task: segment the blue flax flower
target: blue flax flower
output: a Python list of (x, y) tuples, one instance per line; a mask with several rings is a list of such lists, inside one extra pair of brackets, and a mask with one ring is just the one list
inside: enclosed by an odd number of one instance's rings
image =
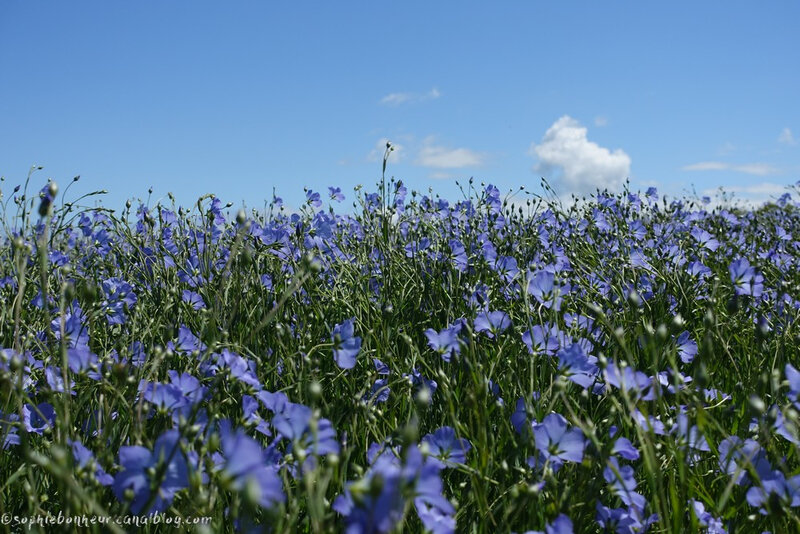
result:
[(384, 378), (376, 380), (373, 384), (369, 393), (364, 394), (364, 399), (366, 402), (376, 404), (388, 401), (391, 389), (388, 385), (388, 379)]
[(358, 534), (374, 532), (388, 533), (397, 528), (403, 518), (407, 502), (413, 501), (417, 514), (425, 528), (437, 534), (452, 534), (455, 529), (454, 507), (442, 494), (443, 486), (440, 476), (441, 464), (424, 457), (417, 446), (413, 444), (407, 448), (402, 461), (391, 447), (378, 454), (375, 446), (370, 448), (371, 465), (361, 480), (347, 483), (344, 492), (337, 497), (332, 508), (345, 518), (345, 533)]
[(557, 356), (559, 360), (559, 369), (567, 379), (579, 385), (585, 389), (589, 387), (593, 384), (598, 373), (598, 368), (596, 364), (596, 358), (585, 354), (580, 344), (574, 343), (567, 349), (558, 350)]
[(345, 201), (345, 197), (342, 193), (340, 187), (328, 187), (330, 199), (339, 202)]
[(182, 301), (187, 303), (191, 305), (194, 310), (198, 310), (206, 308), (205, 301), (199, 293), (189, 290), (183, 290), (182, 295)]
[(787, 395), (790, 401), (792, 401), (799, 410), (800, 408), (800, 404), (797, 403), (800, 401), (800, 371), (790, 364), (786, 364), (785, 369), (785, 373), (789, 386), (789, 391)]
[(678, 444), (684, 451), (687, 456), (687, 463), (693, 466), (699, 459), (699, 455), (696, 451), (710, 452), (709, 444), (696, 425), (690, 426), (688, 415), (684, 413), (677, 415), (677, 421), (670, 432), (675, 438)]
[(446, 426), (438, 429), (434, 432), (422, 438), (422, 443), (427, 444), (428, 450), (431, 455), (431, 461), (440, 461), (443, 467), (451, 466), (465, 463), (467, 454), (471, 448), (470, 442), (463, 438), (457, 438), (454, 428)]
[(627, 506), (643, 510), (646, 505), (646, 500), (641, 494), (634, 492), (638, 484), (634, 477), (634, 471), (632, 467), (627, 465), (621, 467), (616, 457), (612, 456), (608, 460), (603, 472), (605, 480), (610, 484), (612, 492)]
[(604, 372), (604, 375), (609, 384), (623, 391), (625, 391), (631, 396), (633, 400), (654, 400), (656, 397), (654, 390), (654, 383), (652, 379), (643, 373), (627, 366), (621, 368), (614, 362), (609, 362), (607, 367)]
[(596, 522), (607, 532), (615, 532), (618, 534), (640, 534), (646, 532), (650, 526), (658, 519), (658, 514), (653, 514), (649, 517), (645, 517), (644, 511), (635, 507), (621, 508), (612, 509), (603, 505), (598, 498), (596, 502)]
[(0, 410), (0, 437), (3, 441), (2, 446), (3, 450), (7, 450), (11, 446), (20, 444), (20, 438), (17, 431), (17, 425), (19, 418), (18, 414), (12, 413), (6, 414), (4, 415)]
[(581, 463), (586, 445), (586, 441), (582, 431), (578, 428), (569, 428), (567, 421), (564, 417), (556, 413), (552, 413), (545, 417), (542, 423), (532, 425), (536, 448), (544, 461), (549, 461), (556, 469), (566, 462)]
[(533, 295), (536, 300), (543, 306), (549, 309), (560, 310), (562, 299), (563, 288), (555, 284), (555, 277), (554, 273), (546, 270), (540, 270), (533, 274), (529, 279), (527, 290), (528, 294)]
[(766, 457), (764, 452), (760, 445), (755, 441), (750, 439), (744, 440), (736, 436), (732, 436), (723, 440), (719, 445), (719, 466), (721, 470), (734, 478), (736, 484), (741, 484), (746, 483), (749, 479), (747, 472), (749, 468), (766, 461)]
[(759, 508), (759, 512), (763, 515), (768, 515), (770, 506), (773, 499), (777, 500), (781, 507), (800, 507), (800, 474), (787, 479), (781, 470), (773, 470), (767, 461), (763, 460), (756, 463), (755, 467), (759, 478), (758, 484), (751, 487), (747, 492), (746, 497), (747, 501), (751, 506)]
[(736, 295), (747, 295), (755, 297), (760, 297), (763, 291), (763, 276), (757, 272), (755, 268), (750, 265), (749, 261), (745, 258), (740, 258), (729, 265), (730, 276), (735, 288)]
[(537, 351), (551, 356), (555, 355), (559, 348), (566, 343), (566, 335), (555, 325), (548, 323), (542, 325), (534, 325), (531, 330), (527, 331), (522, 334), (522, 339), (531, 354)]
[(354, 335), (354, 324), (355, 318), (351, 318), (340, 324), (335, 325), (332, 335), (332, 339), (334, 344), (333, 355), (337, 365), (343, 369), (351, 369), (355, 366), (357, 356), (360, 351), (362, 343), (362, 338)]
[(127, 320), (127, 314), (126, 309), (129, 310), (133, 308), (137, 301), (137, 297), (133, 291), (132, 285), (119, 278), (113, 277), (103, 281), (102, 285), (105, 296), (105, 300), (102, 304), (107, 320), (110, 325), (119, 324), (124, 324)]
[(456, 323), (438, 332), (433, 329), (427, 329), (424, 333), (428, 340), (428, 344), (430, 348), (438, 353), (445, 362), (450, 362), (452, 356), (460, 354), (460, 348), (459, 334), (461, 330), (461, 323)]
[(546, 525), (544, 531), (526, 531), (525, 534), (573, 534), (573, 524), (569, 517), (564, 514), (560, 514), (553, 522)]
[(429, 391), (432, 397), (438, 386), (437, 382), (435, 380), (427, 378), (421, 374), (418, 368), (414, 368), (411, 373), (405, 373), (401, 376), (407, 380), (408, 380), (415, 392), (417, 392), (425, 388)]
[[(282, 399), (273, 397), (273, 407), (274, 415), (271, 421), (272, 427), (284, 438), (301, 447), (307, 455), (323, 456), (329, 454), (338, 454), (340, 450), (340, 445), (337, 439), (336, 431), (329, 420), (324, 418), (314, 419), (312, 410), (307, 406), (286, 401)], [(308, 463), (307, 468), (314, 467)]]
[(676, 344), (678, 351), (678, 355), (682, 362), (687, 364), (692, 362), (698, 351), (697, 343), (692, 340), (688, 331), (684, 331), (676, 338)]
[(320, 199), (320, 194), (309, 189), (306, 193), (306, 203), (314, 208), (318, 208), (322, 206), (322, 202)]
[[(127, 498), (126, 494), (129, 489), (133, 499), (129, 508), (133, 514), (161, 512), (169, 506), (177, 492), (189, 486), (187, 461), (180, 449), (179, 440), (180, 436), (177, 430), (170, 430), (163, 433), (156, 441), (152, 452), (144, 446), (130, 446), (120, 447), (119, 460), (122, 470), (114, 477), (113, 490), (119, 502), (125, 502)], [(152, 505), (149, 511), (142, 510), (151, 499)], [(151, 496), (152, 485), (156, 485), (156, 496)]]
[(41, 435), (47, 428), (52, 429), (55, 423), (56, 414), (52, 405), (48, 403), (41, 403), (35, 407), (29, 404), (23, 405), (23, 424), (28, 433), (35, 433)]
[(228, 424), (220, 424), (220, 440), (224, 462), (221, 469), (221, 473), (227, 480), (231, 488), (237, 491), (242, 491), (249, 485), (257, 489), (257, 503), (264, 508), (272, 508), (277, 504), (285, 502), (286, 498), (283, 492), (283, 484), (276, 465), (270, 462), (261, 445), (247, 435), (243, 429), (239, 428), (234, 432), (231, 431), (229, 422), (224, 422)]
[(710, 513), (706, 511), (703, 503), (694, 499), (689, 499), (689, 503), (697, 519), (700, 526), (706, 527), (706, 534), (727, 534), (727, 530), (723, 528), (723, 524), (720, 518), (716, 518)]
[(85, 469), (91, 471), (94, 477), (101, 485), (108, 486), (113, 483), (113, 477), (107, 474), (100, 464), (97, 463), (92, 452), (87, 448), (78, 440), (67, 439), (67, 442), (71, 447), (75, 464), (78, 469)]
[(511, 326), (511, 320), (507, 313), (500, 311), (483, 311), (478, 313), (474, 321), (474, 328), (476, 332), (485, 332), (489, 338), (493, 338), (507, 329)]

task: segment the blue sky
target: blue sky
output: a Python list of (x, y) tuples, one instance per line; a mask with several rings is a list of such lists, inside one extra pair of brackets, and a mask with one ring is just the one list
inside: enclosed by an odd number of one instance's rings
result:
[(127, 198), (144, 197), (152, 185), (154, 201), (171, 192), (186, 206), (204, 193), (215, 193), (225, 201), (261, 208), (274, 189), (293, 207), (304, 201), (303, 186), (322, 192), (339, 185), (351, 201), (356, 183), (372, 189), (380, 176), (380, 147), (388, 138), (399, 147), (387, 171), (415, 189), (457, 198), (455, 180), (493, 183), (503, 191), (524, 186), (538, 193), (540, 177), (547, 177), (562, 194), (590, 192), (598, 185), (618, 189), (628, 177), (634, 190), (656, 185), (662, 193), (707, 192), (723, 185), (741, 197), (756, 200), (779, 196), (784, 186), (800, 180), (800, 35), (798, 2), (672, 2), (659, 5), (637, 2), (506, 2), (330, 2), (270, 4), (263, 2), (27, 2), (13, 0), (0, 3), (0, 172), (5, 197), (35, 163), (45, 168), (34, 176), (37, 185), (51, 178), (63, 185), (81, 174), (73, 192), (108, 189), (105, 205), (120, 209)]

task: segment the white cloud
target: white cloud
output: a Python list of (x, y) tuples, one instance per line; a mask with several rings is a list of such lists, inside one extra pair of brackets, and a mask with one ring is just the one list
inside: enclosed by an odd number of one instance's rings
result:
[(607, 117), (603, 116), (599, 116), (595, 117), (594, 122), (595, 126), (599, 127), (603, 127), (607, 125), (608, 121)]
[(408, 93), (392, 93), (383, 97), (380, 101), (380, 103), (385, 105), (396, 106), (408, 101), (412, 98), (412, 94)]
[(439, 146), (433, 144), (433, 139), (429, 137), (423, 141), (423, 146), (420, 150), (416, 162), (417, 165), (442, 169), (480, 166), (483, 162), (484, 156), (481, 154), (466, 148), (450, 148)]
[(414, 102), (420, 102), (437, 99), (442, 95), (436, 87), (425, 93), (417, 93), (405, 92), (391, 93), (383, 97), (380, 101), (381, 104), (395, 107), (405, 103)]
[(785, 127), (781, 132), (778, 138), (778, 142), (782, 144), (789, 145), (794, 145), (798, 142), (794, 137), (792, 132), (789, 127)]
[(737, 165), (723, 162), (713, 161), (705, 161), (684, 166), (680, 170), (689, 171), (730, 171), (760, 176), (779, 173), (779, 169), (769, 164), (763, 163), (754, 163)]
[(726, 170), (730, 168), (730, 165), (725, 163), (711, 161), (713, 162), (701, 162), (689, 165), (682, 167), (682, 170), (689, 171), (695, 171), (718, 170)]
[(387, 138), (381, 138), (376, 142), (375, 147), (367, 156), (368, 161), (382, 161), (387, 147), (387, 143), (391, 143), (391, 145), (394, 149), (389, 154), (387, 161), (391, 163), (398, 163), (405, 158), (405, 153), (403, 145), (391, 141)]
[(737, 147), (732, 143), (728, 141), (723, 144), (717, 151), (717, 155), (723, 156), (727, 155), (737, 150)]
[(533, 169), (546, 177), (551, 184), (563, 189), (568, 193), (585, 194), (594, 192), (598, 188), (619, 189), (629, 175), (631, 159), (621, 148), (611, 151), (587, 139), (587, 129), (574, 119), (565, 115), (557, 120), (546, 132), (540, 144), (531, 144), (530, 154), (539, 160)]

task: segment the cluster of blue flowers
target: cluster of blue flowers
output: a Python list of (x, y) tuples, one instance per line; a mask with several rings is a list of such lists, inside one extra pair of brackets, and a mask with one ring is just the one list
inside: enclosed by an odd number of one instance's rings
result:
[[(800, 354), (795, 332), (800, 311), (800, 206), (788, 193), (762, 212), (711, 208), (706, 203), (668, 202), (651, 189), (645, 194), (602, 194), (567, 211), (543, 202), (528, 203), (529, 211), (507, 205), (492, 185), (457, 203), (408, 191), (401, 181), (393, 181), (380, 193), (360, 193), (361, 214), (337, 214), (323, 203), (345, 201), (341, 188), (307, 192), (301, 211), (288, 215), (276, 197), (267, 212), (231, 216), (213, 195), (198, 200), (199, 217), (181, 208), (141, 205), (127, 222), (98, 209), (71, 213), (72, 206), (58, 208), (51, 184), (40, 190), (38, 219), (25, 212), (26, 199), (14, 197), (23, 214), (0, 253), (0, 292), (4, 325), (0, 331), (0, 443), (7, 456), (0, 462), (1, 478), (11, 477), (25, 462), (66, 449), (70, 480), (86, 488), (109, 510), (132, 513), (210, 511), (244, 531), (257, 524), (322, 530), (335, 525), (350, 533), (393, 532), (406, 527), (444, 534), (484, 521), (498, 529), (565, 534), (578, 530), (633, 534), (679, 527), (715, 533), (800, 524)], [(23, 509), (27, 488), (0, 494), (9, 508)]]

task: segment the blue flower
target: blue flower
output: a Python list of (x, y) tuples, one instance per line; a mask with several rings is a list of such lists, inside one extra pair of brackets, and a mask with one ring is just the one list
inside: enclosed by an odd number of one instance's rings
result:
[(697, 343), (692, 340), (688, 331), (684, 331), (676, 338), (676, 345), (678, 350), (678, 354), (682, 362), (687, 364), (692, 362), (698, 351)]
[(405, 373), (401, 376), (409, 381), (415, 392), (427, 387), (432, 397), (438, 386), (436, 381), (432, 379), (428, 379), (420, 373), (418, 369), (414, 368), (411, 373)]
[(605, 378), (609, 384), (621, 390), (626, 392), (631, 396), (633, 400), (653, 400), (657, 397), (655, 395), (653, 379), (641, 372), (635, 370), (628, 366), (623, 367), (620, 369), (615, 362), (609, 362), (604, 372)]
[(354, 335), (354, 324), (355, 318), (351, 318), (340, 324), (335, 325), (332, 335), (332, 340), (334, 344), (333, 355), (337, 365), (343, 369), (351, 369), (355, 366), (357, 356), (360, 351), (362, 343), (362, 338)]
[(528, 294), (533, 295), (538, 302), (544, 307), (549, 309), (560, 310), (563, 289), (559, 286), (555, 284), (555, 277), (554, 273), (546, 270), (540, 270), (533, 274), (529, 279), (527, 290)]
[(648, 517), (644, 517), (644, 510), (634, 507), (610, 509), (602, 504), (599, 499), (596, 502), (596, 521), (605, 531), (610, 532), (612, 531), (618, 534), (639, 534), (647, 531), (650, 525), (658, 519), (658, 514), (653, 514)]
[(371, 465), (361, 480), (347, 483), (344, 492), (337, 497), (333, 504), (333, 509), (345, 517), (346, 533), (391, 532), (399, 525), (403, 518), (407, 501), (413, 501), (417, 514), (425, 528), (437, 534), (452, 534), (455, 529), (454, 507), (442, 494), (443, 485), (440, 477), (441, 465), (430, 458), (426, 459), (416, 445), (412, 444), (406, 450), (402, 461), (391, 447), (379, 453), (376, 446), (370, 448)]
[(179, 329), (178, 336), (177, 345), (170, 341), (167, 346), (171, 349), (180, 351), (184, 353), (202, 352), (206, 350), (206, 345), (201, 342), (186, 325), (181, 325)]
[(365, 394), (364, 399), (366, 401), (374, 404), (381, 403), (388, 401), (391, 390), (388, 384), (388, 379), (377, 379), (374, 383), (369, 393)]
[(468, 263), (468, 257), (464, 246), (462, 242), (456, 239), (452, 239), (449, 241), (450, 253), (449, 259), (454, 267), (461, 272), (467, 271)]
[(450, 362), (452, 356), (460, 354), (460, 345), (459, 334), (461, 330), (461, 325), (457, 322), (456, 324), (444, 329), (440, 333), (430, 328), (424, 332), (428, 340), (428, 344), (430, 348), (440, 354), (441, 358), (446, 362)]
[(120, 278), (110, 278), (101, 282), (106, 299), (102, 304), (106, 315), (107, 320), (110, 325), (119, 324), (124, 324), (127, 320), (127, 311), (133, 308), (137, 301), (137, 297), (134, 293), (131, 285)]
[(628, 460), (638, 460), (640, 456), (639, 452), (628, 439), (624, 437), (620, 437), (615, 442), (610, 453), (614, 454), (618, 454), (622, 457)]
[(434, 460), (442, 462), (442, 467), (465, 463), (467, 454), (471, 448), (470, 442), (463, 438), (457, 438), (454, 428), (448, 426), (437, 429), (434, 433), (429, 434), (422, 438), (422, 443), (427, 444), (429, 453), (431, 454)]
[(800, 372), (792, 365), (787, 363), (785, 366), (785, 372), (786, 378), (789, 384), (789, 391), (787, 395), (790, 401), (797, 403), (800, 398)]
[(68, 348), (84, 348), (88, 349), (89, 335), (87, 324), (87, 317), (76, 300), (71, 304), (71, 311), (67, 311), (63, 317), (56, 318), (51, 321), (51, 328), (57, 340), (61, 341), (62, 337), (62, 332), (61, 327), (63, 321), (64, 329), (63, 334), (67, 341)]
[(182, 294), (182, 301), (190, 304), (194, 310), (200, 310), (206, 308), (205, 302), (200, 294), (190, 290), (184, 290)]
[(328, 187), (329, 192), (329, 196), (331, 200), (336, 200), (337, 202), (341, 202), (345, 200), (345, 196), (341, 192), (341, 188), (337, 187)]
[(152, 499), (153, 504), (147, 513), (160, 512), (166, 509), (172, 501), (176, 493), (189, 485), (187, 463), (179, 444), (180, 436), (178, 430), (170, 430), (163, 433), (156, 441), (152, 452), (144, 446), (125, 446), (119, 448), (119, 462), (123, 469), (114, 477), (113, 490), (119, 502), (125, 502), (127, 489), (132, 492), (133, 499), (130, 506), (130, 511), (137, 515), (144, 512), (143, 508), (151, 499), (151, 485), (157, 485), (156, 494)]
[(165, 384), (158, 382), (148, 382), (141, 379), (138, 389), (142, 393), (144, 400), (152, 404), (156, 409), (167, 413), (171, 413), (176, 409), (185, 405), (186, 401), (180, 388), (174, 384)]
[(552, 413), (545, 417), (541, 424), (533, 424), (533, 432), (535, 440), (535, 445), (542, 459), (551, 462), (556, 469), (566, 462), (581, 463), (586, 445), (586, 440), (580, 428), (569, 428), (566, 418), (557, 413)]
[(598, 373), (598, 368), (595, 364), (596, 358), (585, 354), (580, 344), (575, 343), (567, 349), (558, 350), (557, 356), (559, 360), (559, 369), (567, 379), (579, 385), (585, 389), (589, 387), (593, 384)]
[(616, 457), (612, 456), (607, 461), (607, 465), (604, 469), (603, 474), (605, 479), (611, 486), (612, 491), (625, 505), (643, 510), (646, 504), (645, 498), (634, 491), (637, 487), (637, 483), (634, 477), (634, 469), (630, 466), (620, 466)]
[(507, 313), (500, 311), (483, 311), (478, 313), (474, 321), (474, 328), (476, 332), (485, 332), (489, 338), (493, 338), (504, 331), (511, 326), (511, 320)]
[(113, 483), (113, 477), (107, 474), (103, 468), (96, 461), (91, 451), (83, 445), (80, 441), (76, 440), (67, 439), (67, 442), (71, 447), (75, 463), (78, 469), (88, 469), (92, 471), (94, 477), (101, 485), (108, 486)]
[(229, 424), (220, 424), (220, 440), (224, 461), (221, 468), (221, 472), (230, 482), (230, 486), (237, 491), (242, 491), (250, 484), (259, 490), (257, 501), (263, 508), (272, 508), (279, 503), (283, 503), (286, 499), (281, 478), (278, 473), (277, 466), (269, 462), (261, 446), (240, 428), (232, 432)]
[(750, 439), (744, 440), (735, 436), (731, 436), (723, 440), (719, 445), (719, 466), (721, 470), (734, 478), (736, 484), (740, 484), (745, 483), (748, 479), (747, 470), (751, 467), (766, 460), (765, 454), (760, 445), (755, 441)]
[(540, 352), (551, 356), (554, 355), (561, 345), (558, 337), (563, 337), (563, 333), (554, 325), (545, 324), (547, 325), (536, 325), (530, 330), (523, 333), (522, 338), (530, 353)]
[(379, 375), (386, 375), (390, 374), (390, 368), (383, 362), (377, 358), (373, 358), (373, 361), (376, 371)]
[(724, 529), (721, 519), (716, 518), (706, 511), (703, 503), (693, 499), (689, 499), (689, 503), (691, 506), (699, 525), (707, 528), (707, 534), (727, 534), (727, 530)]
[(569, 517), (561, 513), (553, 522), (546, 525), (544, 531), (526, 531), (526, 534), (573, 534), (573, 524)]
[(763, 290), (763, 276), (756, 271), (750, 264), (746, 258), (740, 258), (729, 265), (730, 276), (735, 288), (736, 295), (747, 295), (755, 297), (761, 297)]
[(713, 252), (717, 250), (720, 246), (720, 242), (715, 238), (711, 234), (705, 230), (699, 227), (694, 227), (690, 233), (691, 236), (702, 246), (708, 249)]
[(271, 423), (274, 429), (284, 438), (303, 447), (307, 455), (311, 454), (322, 456), (333, 453), (339, 453), (341, 444), (337, 441), (336, 432), (331, 422), (325, 418), (314, 419), (312, 410), (307, 406), (280, 400), (273, 404), (274, 414)]
[[(60, 367), (52, 366), (48, 366), (45, 370), (45, 377), (48, 385), (52, 391), (62, 393), (65, 391), (62, 371)], [(69, 393), (72, 395), (77, 395), (73, 388), (75, 383), (70, 378), (70, 389)]]
[(309, 189), (306, 193), (306, 203), (314, 208), (318, 208), (322, 206), (322, 203), (320, 199), (320, 194)]
[(254, 426), (256, 431), (266, 436), (271, 436), (272, 434), (267, 423), (257, 412), (259, 405), (258, 401), (253, 397), (249, 395), (242, 396), (243, 417), (245, 424)]
[(256, 369), (256, 363), (237, 354), (226, 348), (221, 351), (217, 356), (216, 360), (217, 364), (220, 369), (228, 369), (232, 377), (243, 383), (257, 390), (261, 390), (262, 386), (257, 376)]
[(670, 432), (675, 438), (680, 448), (692, 450), (683, 450), (687, 456), (688, 465), (692, 465), (699, 459), (699, 455), (695, 451), (700, 451), (709, 452), (710, 448), (706, 439), (701, 433), (696, 425), (690, 426), (687, 414), (683, 413), (677, 415), (677, 421)]
[(14, 413), (4, 415), (0, 410), (0, 435), (3, 439), (3, 450), (7, 450), (11, 445), (19, 445), (21, 441), (17, 431), (17, 425), (20, 417)]
[[(68, 361), (68, 367), (76, 374), (95, 368), (96, 369), (99, 361), (97, 355), (91, 352), (88, 346), (79, 346), (79, 347), (67, 349)], [(95, 379), (99, 379), (99, 375), (93, 372)]]
[(755, 467), (759, 478), (758, 484), (751, 487), (747, 492), (746, 497), (748, 504), (754, 507), (758, 507), (761, 514), (765, 516), (769, 513), (767, 509), (773, 496), (783, 507), (800, 507), (800, 474), (787, 479), (781, 470), (773, 470), (767, 461), (763, 460), (756, 463)]
[(47, 429), (52, 429), (55, 424), (55, 411), (52, 405), (48, 403), (41, 403), (34, 407), (28, 403), (23, 406), (23, 424), (28, 433), (35, 433), (41, 435)]

